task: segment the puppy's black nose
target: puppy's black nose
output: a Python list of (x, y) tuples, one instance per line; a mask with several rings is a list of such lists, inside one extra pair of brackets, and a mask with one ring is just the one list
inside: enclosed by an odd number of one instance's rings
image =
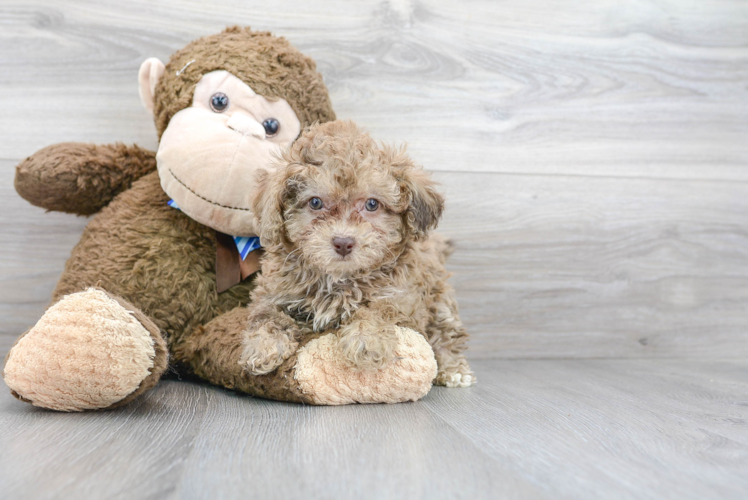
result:
[(345, 256), (350, 254), (355, 245), (355, 239), (348, 237), (341, 238), (335, 237), (332, 242), (336, 252), (341, 256)]

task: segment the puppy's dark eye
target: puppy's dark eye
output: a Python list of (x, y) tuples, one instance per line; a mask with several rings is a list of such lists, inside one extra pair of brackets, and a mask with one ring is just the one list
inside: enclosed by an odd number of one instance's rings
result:
[(377, 210), (379, 206), (379, 202), (375, 199), (371, 198), (366, 201), (365, 206), (366, 210), (372, 212)]
[(317, 197), (314, 197), (309, 200), (309, 207), (314, 210), (318, 210), (322, 208), (323, 207), (323, 203), (321, 199)]
[(229, 104), (229, 98), (224, 94), (219, 92), (212, 95), (210, 99), (210, 105), (211, 109), (215, 112), (220, 113), (226, 110)]
[(277, 134), (280, 128), (280, 124), (277, 119), (273, 118), (267, 118), (262, 124), (265, 130), (267, 136), (273, 136)]

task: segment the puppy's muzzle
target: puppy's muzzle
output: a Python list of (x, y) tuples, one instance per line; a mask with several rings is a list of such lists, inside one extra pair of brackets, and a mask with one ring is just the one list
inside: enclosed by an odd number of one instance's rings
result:
[(345, 256), (351, 253), (355, 245), (355, 239), (348, 237), (337, 237), (332, 239), (332, 243), (335, 250), (340, 256)]

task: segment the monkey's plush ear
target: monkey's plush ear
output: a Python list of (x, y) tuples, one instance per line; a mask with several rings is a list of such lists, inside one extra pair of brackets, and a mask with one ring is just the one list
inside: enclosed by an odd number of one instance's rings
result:
[(429, 173), (418, 167), (407, 168), (401, 182), (408, 198), (408, 206), (405, 213), (406, 221), (416, 239), (426, 236), (428, 232), (436, 227), (443, 211), (444, 205), (444, 199), (435, 188), (436, 184), (430, 177)]
[(256, 186), (252, 198), (251, 204), (255, 219), (255, 226), (259, 232), (260, 242), (263, 247), (271, 247), (279, 245), (285, 245), (287, 242), (283, 216), (284, 200), (286, 193), (286, 182), (288, 178), (284, 169), (280, 168), (273, 173), (266, 170), (260, 170), (255, 174)]
[(138, 77), (139, 81), (139, 93), (141, 102), (146, 110), (153, 114), (155, 89), (158, 82), (164, 73), (165, 69), (165, 64), (156, 58), (149, 58), (143, 62), (140, 68)]

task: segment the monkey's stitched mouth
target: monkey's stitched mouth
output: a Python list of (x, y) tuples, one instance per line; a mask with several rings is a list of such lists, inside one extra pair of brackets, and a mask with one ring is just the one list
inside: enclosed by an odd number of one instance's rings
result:
[(169, 166), (167, 168), (169, 172), (175, 180), (189, 191), (194, 195), (203, 200), (211, 204), (219, 207), (233, 210), (244, 211), (252, 211), (249, 208), (237, 207), (222, 204), (211, 200), (203, 196), (196, 192), (184, 182), (176, 176)]

